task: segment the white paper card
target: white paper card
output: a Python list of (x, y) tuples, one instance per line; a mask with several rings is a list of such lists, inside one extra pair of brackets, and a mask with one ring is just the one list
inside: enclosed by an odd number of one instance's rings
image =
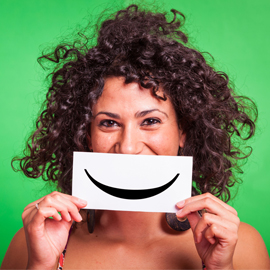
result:
[(88, 201), (87, 209), (119, 210), (126, 211), (161, 212), (176, 212), (175, 204), (179, 201), (187, 198), (191, 196), (192, 180), (192, 157), (172, 156), (134, 155), (115, 154), (84, 152), (74, 152), (73, 161), (73, 170), (72, 195)]

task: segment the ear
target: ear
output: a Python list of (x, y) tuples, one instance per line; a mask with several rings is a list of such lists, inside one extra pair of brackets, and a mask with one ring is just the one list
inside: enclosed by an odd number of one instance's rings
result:
[(86, 138), (88, 147), (90, 151), (93, 150), (92, 147), (91, 137), (89, 133), (87, 131)]
[(179, 132), (180, 140), (179, 141), (179, 145), (182, 149), (183, 148), (185, 143), (186, 137), (186, 133), (184, 133), (181, 129)]

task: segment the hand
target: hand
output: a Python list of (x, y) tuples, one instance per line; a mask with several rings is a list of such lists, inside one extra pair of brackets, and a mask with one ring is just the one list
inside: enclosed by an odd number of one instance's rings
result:
[[(79, 212), (81, 208), (86, 206), (87, 202), (75, 197), (57, 192), (52, 192), (52, 193), (26, 206), (22, 215), (28, 250), (28, 264), (27, 269), (50, 269), (55, 268), (58, 259), (65, 247), (71, 225), (73, 221), (80, 222), (82, 218)], [(35, 208), (37, 203), (39, 209)]]
[[(181, 209), (176, 214), (178, 218), (182, 218), (187, 217), (189, 221), (193, 233), (196, 246), (199, 255), (206, 266), (207, 270), (214, 269), (233, 269), (233, 256), (238, 237), (238, 229), (240, 222), (236, 210), (209, 193), (203, 194), (189, 198), (184, 201), (177, 203), (177, 207)], [(201, 218), (198, 211), (204, 209), (202, 216)]]

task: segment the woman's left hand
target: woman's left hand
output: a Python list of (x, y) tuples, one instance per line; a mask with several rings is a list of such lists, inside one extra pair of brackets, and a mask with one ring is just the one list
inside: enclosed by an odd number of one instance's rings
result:
[[(181, 209), (177, 213), (177, 218), (182, 218), (187, 217), (189, 221), (193, 233), (196, 246), (199, 255), (206, 266), (207, 270), (214, 269), (233, 269), (233, 256), (238, 237), (238, 229), (240, 222), (236, 210), (211, 194), (208, 193), (189, 198), (184, 201), (177, 203), (177, 207)], [(198, 212), (199, 210), (203, 210), (202, 218)]]

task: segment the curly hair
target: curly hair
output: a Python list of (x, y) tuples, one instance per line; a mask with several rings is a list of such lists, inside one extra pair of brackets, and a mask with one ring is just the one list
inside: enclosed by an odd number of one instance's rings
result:
[[(207, 63), (203, 55), (189, 45), (187, 35), (181, 30), (185, 19), (184, 14), (172, 9), (173, 20), (169, 21), (166, 13), (155, 13), (139, 9), (135, 4), (119, 11), (101, 24), (95, 45), (88, 46), (86, 41), (84, 45), (72, 44), (61, 44), (51, 53), (42, 55), (39, 59), (56, 63), (56, 67), (51, 74), (51, 82), (44, 105), (45, 107), (36, 122), (37, 129), (30, 137), (22, 158), (15, 157), (12, 162), (19, 161), (20, 170), (28, 177), (37, 178), (42, 176), (43, 180), (57, 182), (60, 191), (71, 194), (73, 151), (89, 151), (86, 136), (92, 120), (92, 107), (101, 95), (106, 78), (113, 76), (120, 76), (125, 78), (125, 83), (137, 82), (143, 87), (151, 90), (155, 97), (162, 100), (170, 99), (176, 112), (179, 126), (186, 135), (186, 141), (182, 151), (183, 155), (193, 156), (193, 194), (209, 192), (226, 201), (230, 199), (229, 187), (233, 186), (238, 180), (234, 173), (241, 170), (237, 160), (246, 158), (250, 153), (244, 154), (239, 147), (239, 141), (247, 140), (254, 135), (257, 115), (257, 109), (254, 103), (248, 98), (235, 95), (228, 78), (225, 73), (217, 71)], [(159, 87), (163, 90), (164, 96), (156, 95)]]

